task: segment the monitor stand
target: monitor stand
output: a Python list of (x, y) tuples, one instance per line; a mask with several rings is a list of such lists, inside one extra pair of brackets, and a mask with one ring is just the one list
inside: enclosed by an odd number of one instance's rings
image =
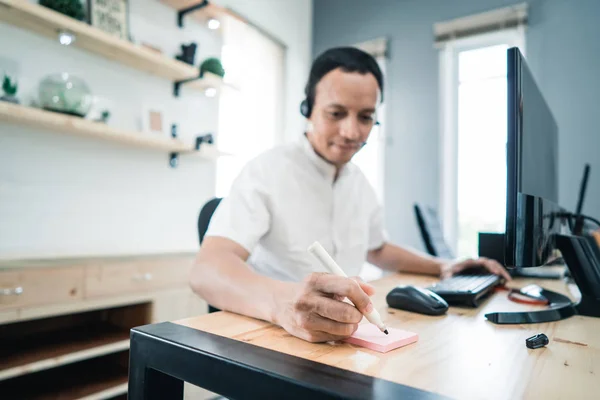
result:
[(542, 266), (544, 267), (530, 268), (518, 268), (513, 270), (509, 270), (510, 275), (513, 277), (519, 277), (539, 279), (543, 279), (558, 280), (562, 279), (565, 275), (565, 271), (558, 271), (554, 269), (548, 269), (548, 267)]
[(551, 305), (549, 309), (537, 311), (521, 312), (499, 312), (489, 313), (484, 316), (491, 322), (497, 324), (514, 324), (543, 323), (565, 319), (573, 315), (600, 317), (600, 249), (593, 237), (566, 235), (555, 234), (556, 248), (561, 252), (570, 273), (581, 293), (581, 299), (574, 305), (567, 296), (558, 293), (543, 289), (541, 294), (549, 300)]
[(562, 235), (555, 235), (556, 242), (556, 246), (561, 253), (569, 270), (570, 274), (581, 292), (581, 299), (575, 306), (577, 314), (587, 316), (600, 317), (600, 250), (594, 238), (590, 236), (584, 236)]

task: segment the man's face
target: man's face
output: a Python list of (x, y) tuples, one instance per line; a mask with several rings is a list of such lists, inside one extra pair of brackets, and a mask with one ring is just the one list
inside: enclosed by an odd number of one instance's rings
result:
[(345, 72), (338, 68), (325, 75), (316, 86), (316, 95), (310, 120), (314, 128), (308, 132), (308, 138), (317, 153), (331, 163), (339, 167), (349, 162), (367, 140), (375, 121), (375, 111), (379, 95), (379, 87), (375, 78), (371, 73), (362, 74), (355, 72)]

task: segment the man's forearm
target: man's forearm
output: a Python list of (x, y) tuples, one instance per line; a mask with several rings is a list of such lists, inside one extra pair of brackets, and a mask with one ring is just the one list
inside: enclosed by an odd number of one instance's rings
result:
[(190, 285), (195, 292), (213, 306), (219, 309), (233, 312), (276, 323), (274, 319), (274, 314), (278, 298), (282, 297), (288, 290), (289, 283), (275, 280), (256, 273), (241, 259), (234, 254), (221, 254), (217, 255), (205, 254), (200, 254), (194, 267), (190, 281)]
[(368, 255), (368, 261), (380, 268), (396, 272), (407, 272), (434, 275), (439, 275), (443, 264), (443, 260), (417, 251), (403, 248), (392, 244), (386, 243), (379, 249), (370, 251)]

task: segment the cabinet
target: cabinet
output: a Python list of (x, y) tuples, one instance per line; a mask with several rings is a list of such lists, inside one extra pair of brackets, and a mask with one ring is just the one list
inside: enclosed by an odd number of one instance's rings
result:
[(0, 392), (3, 398), (21, 398), (108, 399), (127, 393), (129, 329), (144, 324), (186, 318), (208, 312), (206, 302), (194, 294), (189, 287), (188, 279), (196, 254), (165, 255), (54, 260), (22, 260), (0, 261), (0, 340), (3, 344), (0, 350)]
[(84, 270), (80, 267), (74, 267), (72, 268), (50, 268), (37, 271), (10, 271), (0, 272), (0, 290), (2, 291), (0, 297), (0, 310), (45, 304), (70, 302), (74, 302), (83, 298), (83, 276)]

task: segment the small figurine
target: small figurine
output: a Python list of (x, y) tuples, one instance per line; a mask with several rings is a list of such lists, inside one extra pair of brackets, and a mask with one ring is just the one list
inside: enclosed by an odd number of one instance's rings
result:
[(105, 124), (109, 122), (108, 121), (110, 117), (110, 111), (106, 110), (102, 110), (101, 114), (100, 118), (99, 118), (94, 121), (103, 123)]
[(176, 55), (176, 59), (194, 66), (195, 60), (195, 55), (197, 47), (196, 43), (191, 42), (189, 45), (181, 44), (182, 54), (178, 55)]

